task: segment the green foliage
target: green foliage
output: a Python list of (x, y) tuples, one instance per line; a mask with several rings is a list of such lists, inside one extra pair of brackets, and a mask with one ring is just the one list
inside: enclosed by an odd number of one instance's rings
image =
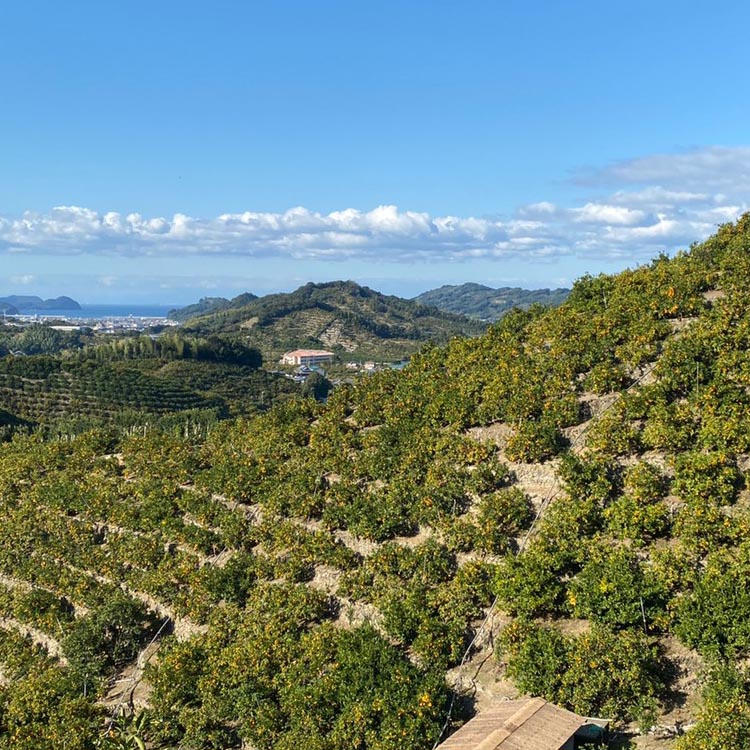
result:
[(666, 667), (654, 642), (637, 631), (625, 630), (614, 633), (606, 629), (593, 627), (591, 631), (574, 638), (569, 653), (568, 666), (563, 676), (561, 692), (571, 710), (583, 715), (606, 716), (618, 720), (636, 720), (644, 730), (653, 725), (656, 714), (658, 698), (665, 692)]
[[(329, 340), (325, 335), (332, 325), (338, 327), (342, 338), (356, 345), (356, 358), (370, 358), (381, 361), (393, 361), (415, 353), (427, 340), (445, 344), (452, 336), (477, 335), (485, 329), (484, 324), (408, 300), (384, 295), (350, 281), (337, 281), (319, 284), (308, 283), (291, 293), (274, 294), (251, 300), (239, 298), (223, 309), (193, 318), (187, 324), (187, 330), (202, 335), (221, 333), (241, 334), (243, 341), (260, 349), (269, 360), (277, 360), (284, 351), (301, 347), (329, 348)], [(349, 356), (350, 350), (340, 347), (342, 355)]]
[(675, 522), (675, 535), (703, 554), (729, 542), (733, 534), (732, 523), (723, 506), (734, 503), (743, 480), (734, 460), (721, 453), (701, 453), (692, 452), (681, 454), (676, 461), (673, 490), (685, 503), (678, 513)]
[(529, 551), (519, 556), (508, 556), (499, 564), (494, 583), (494, 590), (505, 610), (517, 616), (528, 617), (557, 614), (563, 611), (565, 599), (565, 588), (560, 579), (560, 571), (552, 557), (537, 547), (532, 547)]
[(658, 699), (665, 689), (658, 650), (649, 639), (635, 631), (626, 630), (616, 633), (597, 627), (578, 636), (563, 636), (553, 628), (522, 620), (518, 620), (502, 632), (501, 646), (508, 672), (524, 692), (540, 695), (585, 716), (606, 716), (620, 721), (637, 720), (647, 728), (653, 721)]
[(68, 600), (44, 589), (32, 589), (28, 591), (15, 590), (12, 600), (12, 616), (23, 622), (35, 624), (47, 632), (55, 632), (73, 620), (73, 608)]
[(610, 362), (603, 361), (595, 365), (587, 375), (584, 382), (584, 386), (587, 390), (597, 394), (604, 394), (615, 391), (621, 391), (629, 384), (630, 380), (623, 366)]
[(99, 734), (103, 719), (101, 710), (90, 697), (85, 697), (73, 687), (68, 677), (57, 668), (49, 666), (38, 671), (31, 672), (10, 687), (0, 687), (0, 748), (11, 750), (57, 750), (63, 746), (72, 750), (90, 750)]
[(530, 695), (547, 697), (551, 700), (559, 700), (562, 688), (563, 670), (568, 661), (569, 644), (557, 629), (540, 625), (528, 620), (518, 619), (503, 630), (500, 639), (500, 647), (502, 655), (507, 661), (507, 673), (514, 681), (519, 690)]
[(732, 658), (740, 658), (750, 653), (750, 595), (746, 583), (750, 568), (750, 549), (745, 542), (733, 553), (717, 551), (710, 554), (690, 593), (677, 599), (674, 632), (685, 644), (706, 654)]
[(701, 554), (705, 554), (730, 542), (732, 535), (732, 522), (730, 518), (716, 503), (709, 499), (696, 499), (681, 507), (677, 513), (674, 523), (674, 536), (685, 544)]
[(681, 401), (675, 401), (670, 403), (658, 402), (651, 407), (648, 420), (644, 426), (641, 437), (644, 448), (665, 450), (671, 452), (677, 452), (687, 450), (694, 446), (697, 435), (697, 427), (693, 408), (689, 403)]
[(511, 487), (484, 496), (479, 504), (476, 522), (476, 545), (479, 550), (493, 554), (500, 554), (509, 551), (511, 538), (529, 525), (535, 515), (528, 497), (519, 488)]
[(102, 674), (105, 670), (123, 666), (135, 657), (140, 647), (144, 646), (155, 630), (155, 623), (148, 615), (144, 606), (123, 594), (115, 594), (88, 616), (77, 619), (69, 629), (62, 645), (65, 655), (76, 670), (91, 677)]
[(301, 391), (303, 397), (310, 397), (320, 401), (325, 399), (331, 391), (333, 387), (332, 383), (324, 376), (317, 372), (313, 372), (306, 378)]
[(750, 681), (746, 670), (730, 664), (721, 664), (713, 668), (709, 673), (703, 692), (703, 705), (698, 716), (697, 724), (678, 740), (675, 746), (676, 750), (733, 750), (750, 745)]
[(631, 420), (627, 412), (627, 404), (624, 400), (620, 400), (597, 420), (588, 433), (587, 438), (587, 448), (602, 455), (615, 457), (628, 455), (639, 452), (642, 446), (641, 433), (642, 429), (639, 424)]
[(261, 356), (258, 350), (246, 346), (238, 340), (225, 337), (211, 336), (204, 338), (185, 336), (178, 332), (168, 332), (157, 337), (143, 336), (119, 338), (87, 348), (78, 357), (82, 360), (91, 359), (101, 362), (140, 359), (177, 360), (190, 359), (256, 368), (262, 364)]
[(742, 484), (742, 478), (735, 462), (724, 453), (703, 453), (691, 452), (680, 455), (675, 464), (675, 477), (672, 490), (686, 503), (707, 500), (719, 506), (732, 504)]
[(305, 640), (301, 657), (282, 677), (279, 700), (281, 713), (288, 718), (289, 728), (279, 746), (290, 749), (301, 746), (342, 750), (354, 747), (374, 747), (391, 750), (428, 744), (436, 739), (446, 700), (446, 689), (439, 674), (421, 674), (370, 627), (345, 632), (322, 628)]
[(171, 319), (180, 322), (186, 321), (193, 317), (199, 316), (208, 313), (216, 312), (243, 305), (257, 298), (257, 296), (248, 292), (246, 292), (230, 300), (220, 297), (205, 297), (200, 299), (198, 303), (175, 309), (169, 311), (168, 316)]
[(583, 503), (588, 502), (598, 507), (603, 507), (617, 495), (621, 487), (621, 480), (619, 468), (614, 460), (596, 455), (578, 456), (572, 453), (566, 453), (561, 460), (559, 468), (559, 475), (563, 482), (566, 492), (572, 500)]
[(169, 333), (157, 338), (147, 336), (118, 338), (87, 347), (74, 353), (67, 351), (56, 356), (0, 357), (0, 402), (18, 423), (26, 421), (43, 425), (51, 435), (75, 435), (106, 422), (127, 428), (137, 424), (162, 422), (162, 429), (171, 429), (163, 415), (183, 413), (184, 418), (171, 421), (176, 428), (189, 429), (196, 421), (204, 422), (211, 411), (209, 423), (230, 415), (251, 414), (267, 409), (274, 401), (299, 394), (299, 387), (288, 379), (259, 369), (261, 362), (259, 353), (237, 340), (224, 337), (194, 338)]
[(534, 305), (541, 305), (555, 307), (563, 303), (568, 295), (569, 289), (544, 289), (530, 290), (506, 287), (495, 289), (477, 283), (467, 283), (459, 285), (447, 285), (420, 294), (415, 299), (423, 304), (433, 306), (445, 311), (465, 315), (482, 320), (497, 321), (514, 308), (519, 307), (524, 309)]
[(669, 511), (663, 501), (669, 487), (661, 471), (655, 465), (642, 461), (629, 468), (625, 473), (623, 494), (608, 506), (604, 511), (604, 517), (607, 523), (607, 529), (614, 535), (636, 541), (662, 536), (666, 531), (669, 523)]
[(323, 598), (301, 589), (272, 586), (255, 592), (244, 612), (228, 608), (213, 622), (209, 636), (199, 642), (173, 643), (152, 672), (154, 690), (150, 739), (157, 742), (220, 748), (237, 746), (243, 739), (259, 748), (290, 748), (298, 746), (339, 749), (365, 745), (387, 749), (431, 743), (437, 737), (447, 694), (441, 675), (414, 668), (403, 655), (369, 627), (346, 631), (314, 624), (326, 616)]
[(636, 555), (626, 548), (610, 547), (604, 544), (594, 545), (580, 572), (569, 585), (569, 600), (574, 615), (614, 628), (652, 624), (654, 620), (663, 618), (666, 595), (648, 569), (644, 568)]
[(555, 499), (545, 513), (538, 528), (538, 534), (534, 537), (528, 551), (536, 550), (548, 558), (552, 569), (562, 573), (573, 574), (586, 554), (585, 540), (595, 536), (603, 527), (603, 515), (601, 507), (594, 496), (581, 499), (564, 495)]
[[(47, 325), (35, 323), (27, 326), (20, 330), (14, 328), (4, 331), (0, 330), (0, 342), (8, 351), (21, 352), (26, 355), (53, 355), (68, 350), (74, 350), (79, 349), (91, 341), (91, 334), (79, 331), (60, 331)], [(11, 359), (19, 359), (17, 356)]]
[(470, 587), (468, 578), (457, 574), (456, 558), (447, 548), (434, 541), (428, 541), (412, 550), (389, 542), (369, 556), (362, 566), (344, 575), (339, 589), (343, 595), (375, 603), (383, 615), (385, 628), (389, 635), (406, 645), (410, 645), (419, 656), (433, 665), (455, 663), (464, 651), (469, 624), (490, 601), (489, 572), (477, 566), (472, 568), (475, 576)]
[(518, 426), (506, 445), (506, 454), (511, 460), (531, 463), (544, 461), (558, 454), (562, 448), (564, 443), (562, 436), (557, 428), (553, 424), (542, 421), (525, 421)]
[[(0, 443), (0, 615), (9, 626), (28, 630), (38, 642), (60, 643), (68, 665), (9, 629), (0, 632), (0, 748), (65, 746), (227, 748), (253, 745), (261, 750), (430, 747), (445, 720), (445, 671), (459, 662), (494, 596), (511, 623), (502, 637), (508, 671), (520, 689), (542, 694), (576, 711), (647, 723), (674, 674), (651, 638), (676, 636), (703, 656), (742, 661), (749, 653), (747, 586), (750, 522), (741, 467), (750, 448), (750, 349), (748, 220), (692, 251), (614, 276), (582, 279), (567, 302), (553, 312), (536, 307), (510, 313), (481, 336), (423, 348), (402, 372), (383, 372), (334, 390), (323, 403), (297, 397), (296, 385), (235, 361), (264, 329), (282, 342), (284, 325), (333, 317), (394, 347), (412, 323), (421, 342), (432, 336), (431, 311), (407, 306), (400, 324), (389, 301), (353, 285), (310, 286), (296, 296), (257, 305), (257, 321), (240, 329), (247, 310), (228, 308), (214, 322), (232, 333), (213, 343), (204, 334), (133, 338), (77, 353), (0, 358), (0, 393), (6, 442)], [(150, 661), (151, 709), (106, 728), (97, 701), (164, 623), (158, 660)], [(715, 711), (707, 694), (707, 717), (740, 708), (727, 734), (742, 746), (746, 709), (735, 683), (720, 678)], [(564, 486), (546, 498), (535, 524), (525, 491), (555, 472)], [(497, 445), (512, 430), (508, 457), (527, 461), (560, 455), (541, 468), (518, 466), (518, 483)], [(352, 302), (350, 311), (326, 309), (339, 292)], [(703, 721), (690, 742), (712, 741)], [(562, 434), (577, 435), (572, 452), (563, 451)], [(702, 297), (719, 282), (726, 296)]]

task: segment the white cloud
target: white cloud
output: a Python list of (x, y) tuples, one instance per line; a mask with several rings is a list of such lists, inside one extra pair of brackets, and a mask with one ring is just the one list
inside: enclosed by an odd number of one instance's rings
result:
[(299, 206), (282, 213), (245, 212), (240, 214), (223, 214), (214, 219), (199, 219), (179, 213), (170, 218), (145, 218), (137, 213), (122, 215), (116, 212), (97, 213), (87, 208), (71, 206), (56, 207), (46, 214), (27, 212), (20, 218), (4, 220), (0, 226), (0, 247), (8, 251), (11, 247), (37, 253), (68, 254), (88, 253), (129, 255), (222, 254), (256, 257), (328, 258), (333, 257), (353, 257), (376, 258), (384, 255), (406, 260), (422, 257), (461, 257), (477, 249), (491, 249), (493, 242), (513, 234), (523, 223), (471, 218), (439, 217), (432, 219), (427, 213), (399, 210), (396, 206), (384, 205), (367, 212), (351, 209), (322, 214)]
[(649, 186), (641, 190), (627, 191), (617, 191), (609, 197), (609, 202), (614, 205), (626, 205), (632, 207), (639, 206), (654, 211), (676, 205), (708, 204), (716, 197), (723, 200), (724, 196), (713, 196), (709, 193), (672, 190), (667, 189), (660, 186)]
[(574, 222), (621, 226), (640, 226), (654, 223), (656, 217), (643, 211), (621, 206), (617, 206), (598, 203), (587, 203), (582, 207), (571, 210)]
[(546, 220), (559, 214), (561, 209), (553, 203), (546, 201), (543, 201), (526, 205), (519, 208), (518, 215), (525, 218)]
[(24, 274), (20, 275), (15, 275), (10, 277), (10, 283), (17, 285), (27, 285), (31, 284), (36, 280), (36, 276), (32, 274)]
[[(730, 221), (746, 211), (750, 200), (750, 147), (729, 148), (716, 146), (670, 155), (647, 156), (593, 170), (579, 180), (598, 190), (609, 184), (611, 193), (588, 197), (569, 207), (541, 200), (518, 208), (513, 217), (436, 216), (383, 204), (368, 211), (346, 208), (325, 214), (300, 206), (279, 213), (248, 211), (198, 219), (179, 212), (171, 217), (144, 217), (141, 213), (98, 212), (85, 207), (59, 206), (45, 213), (27, 212), (19, 217), (0, 217), (0, 253), (23, 253), (34, 255), (88, 255), (132, 257), (227, 256), (258, 259), (392, 261), (445, 261), (508, 259), (551, 262), (565, 257), (650, 259), (654, 254), (685, 246), (712, 233), (718, 224)], [(115, 283), (104, 277), (99, 283)]]
[(584, 184), (613, 185), (656, 185), (681, 191), (696, 191), (716, 190), (721, 188), (746, 191), (750, 186), (750, 146), (729, 147), (721, 146), (700, 147), (673, 154), (657, 154), (621, 161), (603, 168), (584, 170), (576, 176), (575, 181)]

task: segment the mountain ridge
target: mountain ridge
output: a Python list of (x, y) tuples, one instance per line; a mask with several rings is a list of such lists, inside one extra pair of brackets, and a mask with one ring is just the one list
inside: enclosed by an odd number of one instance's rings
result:
[(516, 307), (526, 308), (533, 304), (541, 304), (553, 307), (563, 303), (571, 290), (563, 288), (551, 289), (545, 288), (531, 290), (519, 287), (504, 287), (494, 288), (473, 282), (468, 282), (460, 285), (445, 285), (422, 293), (413, 299), (446, 311), (463, 314), (486, 321), (495, 322), (512, 309)]
[(428, 341), (444, 343), (455, 335), (478, 335), (486, 327), (482, 323), (417, 302), (381, 293), (351, 281), (332, 281), (323, 283), (308, 283), (291, 292), (268, 295), (191, 318), (183, 324), (186, 330), (202, 334), (219, 333), (236, 335), (250, 345), (260, 348), (268, 359), (277, 359), (284, 351), (300, 347), (330, 348), (343, 357), (366, 357), (380, 359), (397, 359), (413, 354)]
[[(49, 310), (80, 310), (81, 306), (78, 302), (67, 296), (61, 296), (54, 298), (46, 299), (46, 300), (34, 295), (8, 295), (10, 296), (0, 297), (0, 305), (4, 305), (19, 312), (29, 312)], [(14, 314), (10, 310), (6, 309), (7, 314)]]
[(241, 306), (259, 297), (249, 292), (245, 292), (231, 299), (222, 297), (203, 297), (198, 302), (182, 307), (172, 309), (168, 312), (167, 317), (178, 322), (183, 322), (195, 317)]

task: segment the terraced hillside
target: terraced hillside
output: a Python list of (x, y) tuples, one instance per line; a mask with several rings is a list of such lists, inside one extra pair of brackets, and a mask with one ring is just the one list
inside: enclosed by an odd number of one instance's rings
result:
[(379, 360), (395, 360), (416, 353), (426, 342), (445, 343), (452, 337), (477, 335), (487, 328), (484, 324), (411, 301), (384, 295), (352, 282), (337, 281), (323, 284), (308, 284), (291, 293), (270, 295), (247, 302), (242, 296), (220, 311), (198, 316), (185, 323), (186, 330), (204, 335), (208, 333), (234, 333), (245, 343), (260, 349), (268, 361), (276, 361), (284, 351), (301, 347), (310, 347), (332, 349), (344, 358), (371, 358)]
[(427, 750), (474, 710), (519, 693), (542, 695), (581, 714), (611, 717), (631, 747), (715, 750), (750, 745), (750, 700), (746, 659), (750, 650), (750, 599), (745, 582), (750, 558), (750, 443), (749, 346), (750, 216), (688, 252), (614, 277), (581, 278), (562, 308), (512, 313), (483, 335), (417, 354), (403, 373), (383, 372), (336, 390), (326, 406), (301, 400), (280, 404), (255, 419), (222, 421), (205, 437), (145, 430), (135, 437), (97, 430), (63, 442), (20, 437), (0, 449), (0, 748), (95, 747), (214, 748)]
[[(300, 390), (286, 379), (259, 369), (260, 356), (255, 351), (253, 364), (242, 364), (242, 356), (227, 350), (224, 343), (217, 344), (212, 356), (198, 359), (183, 351), (177, 359), (165, 338), (160, 344), (145, 336), (139, 339), (126, 339), (57, 355), (7, 356), (0, 358), (0, 407), (8, 416), (0, 419), (0, 425), (36, 424), (79, 432), (82, 427), (100, 422), (136, 424), (178, 414), (200, 421), (251, 414), (268, 407), (274, 399), (297, 394)], [(183, 347), (190, 339), (174, 338)]]

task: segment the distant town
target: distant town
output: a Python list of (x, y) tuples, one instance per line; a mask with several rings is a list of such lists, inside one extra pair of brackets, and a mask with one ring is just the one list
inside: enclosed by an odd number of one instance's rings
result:
[[(113, 305), (110, 309), (103, 305), (84, 308), (75, 300), (68, 296), (46, 299), (30, 295), (0, 296), (0, 312), (4, 324), (24, 327), (33, 324), (44, 324), (58, 330), (70, 331), (90, 329), (98, 333), (109, 334), (116, 334), (141, 331), (154, 326), (171, 326), (176, 324), (159, 311), (147, 308), (139, 311), (123, 309)], [(137, 312), (145, 313), (138, 316)]]
[(85, 317), (62, 315), (49, 315), (38, 313), (32, 313), (11, 315), (3, 313), (3, 322), (7, 325), (14, 325), (24, 326), (36, 323), (49, 325), (52, 329), (68, 331), (90, 329), (97, 333), (108, 334), (118, 334), (142, 331), (146, 329), (158, 326), (178, 326), (177, 322), (165, 317), (145, 317), (130, 315), (126, 316), (96, 317)]

